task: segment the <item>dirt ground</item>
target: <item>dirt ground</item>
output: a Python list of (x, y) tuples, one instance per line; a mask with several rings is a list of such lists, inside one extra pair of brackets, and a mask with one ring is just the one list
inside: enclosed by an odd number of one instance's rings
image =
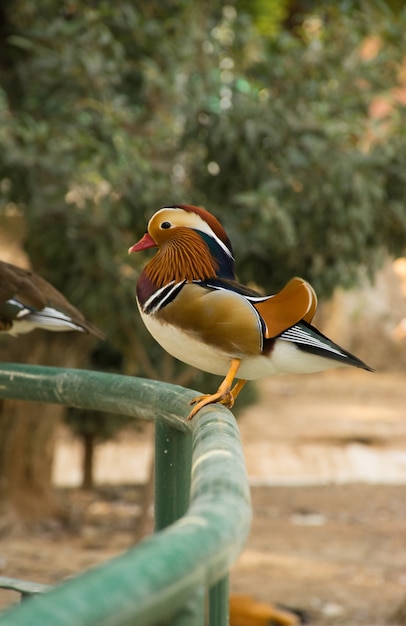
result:
[[(248, 545), (231, 572), (231, 591), (252, 595), (261, 601), (274, 601), (304, 609), (315, 626), (384, 626), (406, 624), (406, 616), (395, 615), (406, 596), (406, 387), (404, 374), (372, 374), (361, 372), (341, 372), (311, 377), (292, 377), (266, 381), (261, 388), (261, 401), (241, 414), (239, 422), (252, 490), (254, 520)], [(0, 575), (52, 584), (110, 558), (132, 544), (140, 511), (140, 487), (113, 484), (100, 487), (93, 493), (86, 494), (74, 488), (57, 488), (66, 513), (64, 521), (51, 521), (31, 533), (0, 537)], [(69, 448), (75, 458), (75, 445), (61, 438), (58, 483), (69, 458)], [(14, 593), (1, 591), (0, 600), (2, 607), (15, 599)], [(98, 464), (116, 463), (110, 447), (107, 458), (101, 451)], [(115, 483), (128, 483), (128, 473), (114, 478)], [(123, 448), (117, 443), (115, 452), (123, 463)], [(127, 435), (125, 456), (131, 454), (131, 442)], [(151, 445), (149, 438), (145, 438), (145, 448)], [(135, 481), (137, 472), (133, 467), (131, 473)], [(134, 442), (134, 449), (139, 449), (139, 440)], [(75, 471), (72, 462), (66, 470)]]

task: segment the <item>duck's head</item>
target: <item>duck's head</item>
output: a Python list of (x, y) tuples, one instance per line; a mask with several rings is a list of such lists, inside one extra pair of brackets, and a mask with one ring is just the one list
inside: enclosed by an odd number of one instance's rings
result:
[(177, 241), (188, 229), (202, 236), (211, 249), (210, 241), (220, 247), (228, 256), (232, 257), (233, 255), (231, 243), (224, 229), (218, 220), (211, 214), (203, 208), (190, 205), (181, 204), (171, 207), (162, 208), (155, 213), (149, 221), (147, 233), (134, 245), (129, 250), (129, 254), (152, 247), (160, 247), (172, 241)]

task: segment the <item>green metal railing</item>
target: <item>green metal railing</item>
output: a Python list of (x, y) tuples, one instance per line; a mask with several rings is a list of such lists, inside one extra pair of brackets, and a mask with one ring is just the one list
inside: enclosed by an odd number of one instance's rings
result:
[(225, 626), (228, 622), (228, 571), (242, 550), (250, 528), (251, 512), (249, 489), (238, 429), (232, 414), (221, 405), (209, 405), (191, 422), (184, 421), (189, 409), (188, 402), (197, 392), (164, 383), (91, 371), (10, 364), (2, 364), (0, 368), (0, 397), (48, 402), (112, 412), (155, 421), (155, 515), (156, 533), (125, 553), (102, 565), (31, 599), (0, 615), (0, 626), (142, 626), (152, 624), (170, 624), (174, 626)]

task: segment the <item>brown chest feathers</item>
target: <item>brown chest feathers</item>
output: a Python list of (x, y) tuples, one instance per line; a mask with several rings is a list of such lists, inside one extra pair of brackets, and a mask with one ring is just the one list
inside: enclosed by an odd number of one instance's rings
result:
[(145, 268), (145, 272), (148, 278), (158, 288), (162, 287), (172, 281), (179, 282), (186, 280), (190, 282), (194, 280), (202, 280), (215, 276), (218, 269), (218, 265), (211, 255), (208, 246), (200, 236), (189, 229), (177, 228), (176, 233), (171, 239), (161, 246), (157, 253)]

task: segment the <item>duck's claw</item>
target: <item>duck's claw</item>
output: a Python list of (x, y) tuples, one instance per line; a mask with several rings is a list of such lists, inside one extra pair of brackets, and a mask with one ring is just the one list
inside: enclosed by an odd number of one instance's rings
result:
[(189, 403), (194, 406), (189, 415), (187, 419), (190, 420), (195, 416), (197, 412), (205, 406), (209, 404), (218, 402), (224, 405), (228, 408), (232, 408), (234, 404), (235, 399), (230, 389), (224, 391), (220, 391), (220, 390), (213, 394), (205, 394), (192, 399)]
[(230, 368), (225, 378), (219, 387), (216, 393), (212, 394), (207, 394), (199, 396), (191, 400), (189, 404), (193, 404), (195, 405), (189, 415), (188, 420), (192, 419), (200, 409), (209, 404), (218, 402), (224, 405), (228, 408), (232, 408), (234, 404), (235, 400), (245, 381), (239, 381), (232, 390), (231, 387), (232, 384), (240, 365), (240, 359), (232, 359), (230, 363)]

